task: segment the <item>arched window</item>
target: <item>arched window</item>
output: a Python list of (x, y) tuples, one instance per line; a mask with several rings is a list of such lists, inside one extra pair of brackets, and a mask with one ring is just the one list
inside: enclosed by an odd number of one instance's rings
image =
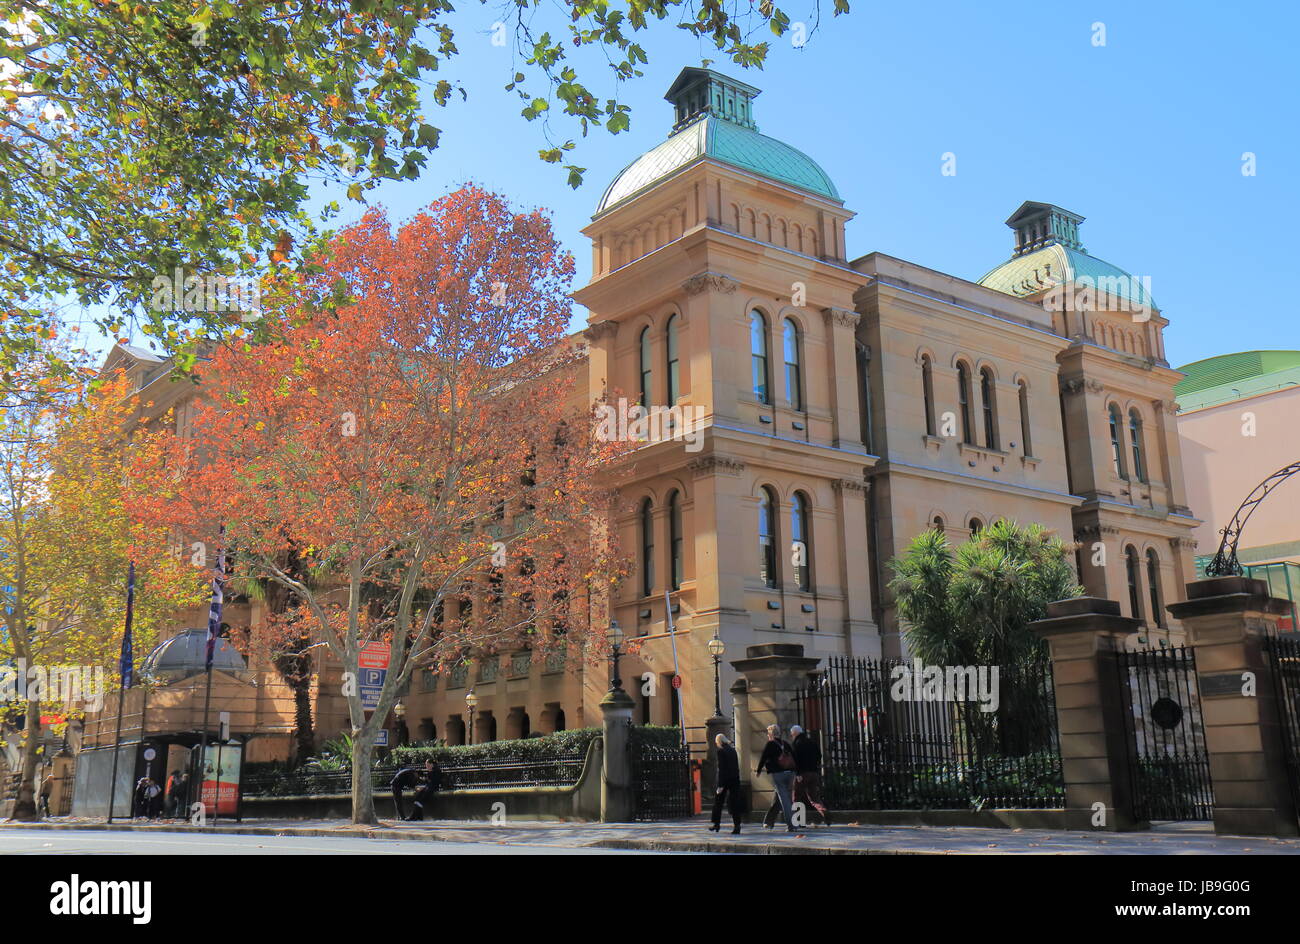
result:
[(640, 332), (639, 341), (640, 387), (641, 405), (647, 407), (651, 406), (652, 386), (652, 369), (650, 328), (646, 327)]
[(783, 325), (783, 354), (784, 358), (786, 399), (792, 409), (803, 410), (799, 328), (791, 318), (785, 318)]
[(936, 515), (932, 522), (932, 529), (938, 532), (942, 532), (946, 530), (946, 525), (944, 519), (940, 516)]
[(1144, 618), (1142, 611), (1142, 605), (1139, 587), (1140, 571), (1139, 556), (1135, 547), (1130, 545), (1125, 549), (1126, 568), (1131, 614), (1132, 618), (1140, 620)]
[(1146, 473), (1142, 450), (1142, 421), (1137, 409), (1131, 409), (1129, 415), (1129, 431), (1131, 444), (1133, 477), (1139, 481), (1146, 482)]
[(958, 381), (962, 428), (962, 441), (968, 444), (974, 444), (974, 436), (971, 412), (971, 391), (969, 370), (965, 363), (958, 362)]
[(808, 515), (808, 501), (802, 492), (795, 492), (791, 508), (791, 544), (792, 560), (795, 582), (800, 591), (809, 591), (811, 585), (810, 576), (811, 550)]
[(764, 487), (760, 493), (759, 527), (760, 578), (767, 587), (776, 588), (778, 584), (777, 559), (776, 522), (775, 518), (777, 505), (775, 496), (771, 489)]
[(999, 449), (994, 396), (994, 381), (991, 369), (986, 367), (980, 370), (980, 381), (985, 447), (992, 449)]
[(1125, 478), (1123, 450), (1121, 435), (1121, 418), (1118, 406), (1112, 404), (1109, 408), (1109, 425), (1115, 473), (1119, 478)]
[(983, 524), (979, 518), (972, 518), (969, 522), (968, 526), (972, 536), (977, 535), (983, 528)]
[(653, 519), (653, 506), (650, 498), (646, 498), (642, 503), (640, 512), (642, 589), (644, 597), (653, 595), (655, 585), (654, 576), (654, 542)]
[(1162, 605), (1160, 585), (1160, 568), (1158, 555), (1154, 549), (1148, 549), (1146, 556), (1146, 563), (1149, 599), (1152, 611), (1152, 620), (1158, 628), (1164, 628), (1164, 609)]
[(680, 384), (678, 346), (678, 334), (679, 318), (675, 313), (668, 321), (665, 329), (666, 351), (667, 383), (666, 406), (671, 407), (675, 405), (680, 394)]
[(674, 591), (680, 589), (684, 576), (682, 515), (680, 497), (680, 493), (674, 489), (670, 494), (668, 502), (669, 514), (670, 566), (670, 577), (671, 587)]
[(935, 436), (935, 415), (933, 385), (933, 370), (930, 355), (922, 355), (922, 378), (926, 431), (926, 435)]
[(750, 326), (752, 385), (753, 392), (760, 403), (767, 404), (771, 402), (769, 385), (767, 324), (766, 319), (760, 311), (752, 310), (750, 318)]
[(1027, 456), (1032, 456), (1030, 426), (1028, 402), (1027, 385), (1025, 381), (1018, 381), (1018, 389), (1022, 442), (1022, 455)]

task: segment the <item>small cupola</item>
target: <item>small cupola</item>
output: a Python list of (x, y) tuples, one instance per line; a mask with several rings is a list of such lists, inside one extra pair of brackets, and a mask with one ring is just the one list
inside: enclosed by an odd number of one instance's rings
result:
[(752, 100), (760, 93), (759, 89), (706, 68), (688, 67), (683, 69), (666, 94), (665, 99), (673, 104), (675, 112), (675, 123), (672, 130), (676, 132), (704, 115), (725, 120), (752, 131), (758, 130), (752, 116)]
[(1023, 255), (1055, 244), (1081, 252), (1085, 251), (1080, 243), (1079, 226), (1085, 218), (1055, 205), (1026, 201), (1005, 223), (1016, 232), (1013, 257)]

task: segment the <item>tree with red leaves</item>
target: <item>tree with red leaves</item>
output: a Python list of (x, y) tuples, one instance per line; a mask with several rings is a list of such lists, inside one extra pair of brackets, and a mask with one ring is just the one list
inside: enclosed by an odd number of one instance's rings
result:
[[(615, 490), (606, 470), (626, 444), (603, 442), (594, 433), (581, 345), (567, 335), (573, 259), (559, 248), (544, 214), (515, 212), (499, 197), (469, 185), (439, 200), (396, 230), (378, 209), (339, 234), (319, 273), (272, 302), (263, 338), (222, 345), (204, 370), (205, 394), (188, 437), (177, 439), (166, 466), (150, 470), (157, 492), (144, 513), (215, 545), (222, 531), (238, 577), (267, 580), (287, 590), (342, 670), (353, 741), (353, 822), (376, 823), (370, 776), (376, 734), (414, 670), (449, 666), (483, 652), (529, 648), (537, 655), (602, 635), (604, 597), (624, 571), (608, 522)], [(367, 712), (356, 684), (362, 647), (377, 640), (387, 644), (389, 668), (376, 708)], [(344, 298), (342, 305), (316, 306), (324, 294)]]

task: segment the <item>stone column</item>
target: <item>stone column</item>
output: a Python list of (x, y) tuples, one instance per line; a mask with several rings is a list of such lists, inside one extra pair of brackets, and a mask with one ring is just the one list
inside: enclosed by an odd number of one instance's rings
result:
[(1276, 631), (1278, 619), (1289, 612), (1289, 603), (1270, 597), (1265, 582), (1242, 577), (1218, 577), (1187, 583), (1187, 600), (1166, 607), (1182, 623), (1189, 645), (1194, 647), (1214, 799), (1214, 826), (1217, 834), (1291, 837), (1300, 834), (1288, 779), (1284, 739), (1270, 656), (1264, 649), (1265, 639)]
[[(794, 705), (795, 695), (807, 685), (808, 677), (818, 666), (820, 658), (804, 657), (804, 646), (795, 644), (764, 644), (746, 647), (746, 658), (731, 662), (733, 667), (744, 676), (746, 711), (737, 711), (735, 739), (742, 767), (742, 775), (753, 781), (751, 809), (756, 812), (763, 811), (770, 805), (774, 792), (770, 778), (765, 774), (755, 778), (753, 772), (767, 739), (766, 727), (774, 723), (781, 727), (784, 735), (796, 720)], [(736, 685), (731, 690), (736, 695)]]
[(600, 703), (603, 719), (604, 748), (602, 761), (601, 822), (630, 822), (634, 820), (635, 808), (629, 747), (630, 732), (634, 701), (620, 688), (609, 690)]
[(1126, 729), (1127, 700), (1123, 693), (1116, 654), (1124, 649), (1126, 638), (1140, 627), (1140, 621), (1121, 616), (1118, 602), (1094, 597), (1079, 597), (1049, 604), (1047, 618), (1031, 623), (1032, 630), (1049, 642), (1052, 663), (1057, 717), (1066, 796), (1066, 828), (1083, 829), (1128, 830), (1146, 827), (1133, 816), (1130, 751)]

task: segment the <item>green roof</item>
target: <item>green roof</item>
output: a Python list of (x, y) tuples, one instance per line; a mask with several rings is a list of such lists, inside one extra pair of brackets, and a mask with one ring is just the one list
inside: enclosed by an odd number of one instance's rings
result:
[[(1015, 296), (1033, 295), (1048, 288), (1051, 283), (1075, 282), (1081, 277), (1088, 277), (1095, 286), (1103, 285), (1112, 286), (1117, 294), (1140, 306), (1158, 308), (1141, 280), (1119, 268), (1082, 251), (1065, 246), (1058, 242), (1013, 258), (995, 268), (980, 279), (979, 284)], [(1098, 282), (1103, 279), (1116, 281)]]
[(711, 159), (841, 203), (841, 198), (831, 179), (812, 158), (783, 142), (758, 132), (752, 118), (751, 105), (759, 90), (709, 70), (688, 68), (678, 77), (667, 97), (676, 104), (678, 120), (669, 138), (635, 160), (615, 177), (598, 203), (597, 216), (700, 161)]
[(1174, 393), (1181, 410), (1187, 411), (1236, 400), (1292, 386), (1300, 386), (1300, 351), (1250, 351), (1221, 355), (1197, 361), (1180, 368), (1186, 376), (1175, 385)]

